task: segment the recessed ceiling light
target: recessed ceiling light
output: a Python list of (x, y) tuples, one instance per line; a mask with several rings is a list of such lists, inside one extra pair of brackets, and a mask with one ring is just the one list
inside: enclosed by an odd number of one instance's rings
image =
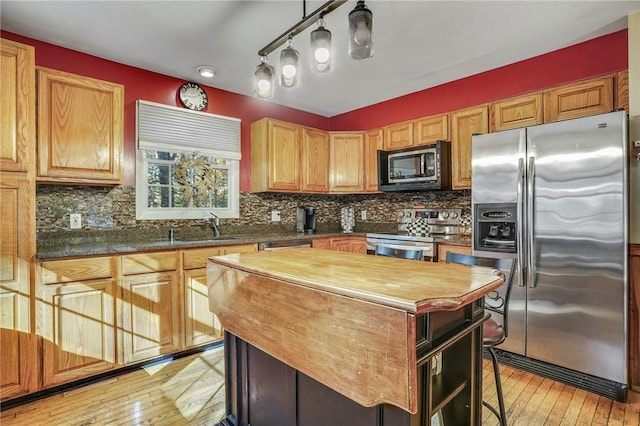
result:
[(212, 78), (217, 74), (217, 70), (215, 67), (207, 65), (200, 65), (195, 68), (200, 74), (202, 76), (208, 78)]

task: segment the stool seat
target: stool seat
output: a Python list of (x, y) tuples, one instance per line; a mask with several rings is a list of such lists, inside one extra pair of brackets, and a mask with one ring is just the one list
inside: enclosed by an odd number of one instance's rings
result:
[(488, 318), (483, 324), (483, 346), (496, 346), (500, 344), (505, 340), (506, 336), (504, 328), (502, 324), (500, 324), (492, 318)]

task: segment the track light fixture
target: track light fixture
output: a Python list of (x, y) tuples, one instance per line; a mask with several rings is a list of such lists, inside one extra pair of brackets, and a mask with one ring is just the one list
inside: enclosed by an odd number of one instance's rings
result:
[[(310, 35), (312, 56), (311, 61), (312, 69), (319, 73), (329, 72), (332, 67), (332, 57), (331, 32), (325, 28), (324, 17), (348, 1), (346, 0), (334, 0), (328, 1), (310, 14), (306, 15), (306, 0), (303, 0), (303, 18), (297, 23), (260, 50), (258, 54), (262, 59), (255, 72), (256, 84), (256, 96), (263, 98), (271, 98), (273, 94), (273, 68), (267, 63), (267, 56), (286, 42), (288, 46), (280, 52), (280, 85), (284, 87), (294, 87), (299, 84), (300, 73), (299, 62), (299, 52), (293, 48), (293, 37), (302, 32), (315, 22), (319, 25)], [(373, 57), (372, 27), (373, 17), (371, 10), (366, 7), (364, 0), (358, 0), (356, 6), (349, 14), (349, 38), (350, 42), (349, 51), (351, 58), (360, 60)]]

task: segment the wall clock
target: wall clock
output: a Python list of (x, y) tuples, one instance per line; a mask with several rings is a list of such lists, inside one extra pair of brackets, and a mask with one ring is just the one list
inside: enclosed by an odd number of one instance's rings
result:
[(197, 111), (201, 111), (207, 107), (208, 101), (208, 97), (205, 90), (198, 84), (190, 82), (186, 82), (180, 86), (178, 93), (180, 101), (186, 108)]

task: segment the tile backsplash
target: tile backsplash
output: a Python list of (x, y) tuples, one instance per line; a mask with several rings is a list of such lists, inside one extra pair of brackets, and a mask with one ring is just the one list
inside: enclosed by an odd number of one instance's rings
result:
[[(284, 231), (293, 231), (295, 227), (295, 207), (305, 205), (316, 207), (318, 227), (339, 228), (341, 207), (350, 206), (354, 208), (357, 222), (382, 223), (395, 221), (394, 210), (418, 204), (428, 207), (452, 207), (462, 208), (464, 213), (470, 213), (470, 190), (461, 191), (443, 191), (342, 195), (321, 195), (241, 192), (240, 197), (240, 219), (220, 219), (223, 226), (231, 228), (263, 225), (280, 227)], [(81, 213), (83, 230), (91, 230), (164, 229), (170, 227), (181, 227), (203, 226), (203, 220), (135, 220), (135, 186), (104, 187), (49, 185), (37, 185), (36, 227), (39, 235), (69, 231), (70, 213)], [(278, 225), (271, 222), (271, 210), (281, 211), (281, 221)], [(367, 220), (361, 221), (361, 210), (366, 210)]]

